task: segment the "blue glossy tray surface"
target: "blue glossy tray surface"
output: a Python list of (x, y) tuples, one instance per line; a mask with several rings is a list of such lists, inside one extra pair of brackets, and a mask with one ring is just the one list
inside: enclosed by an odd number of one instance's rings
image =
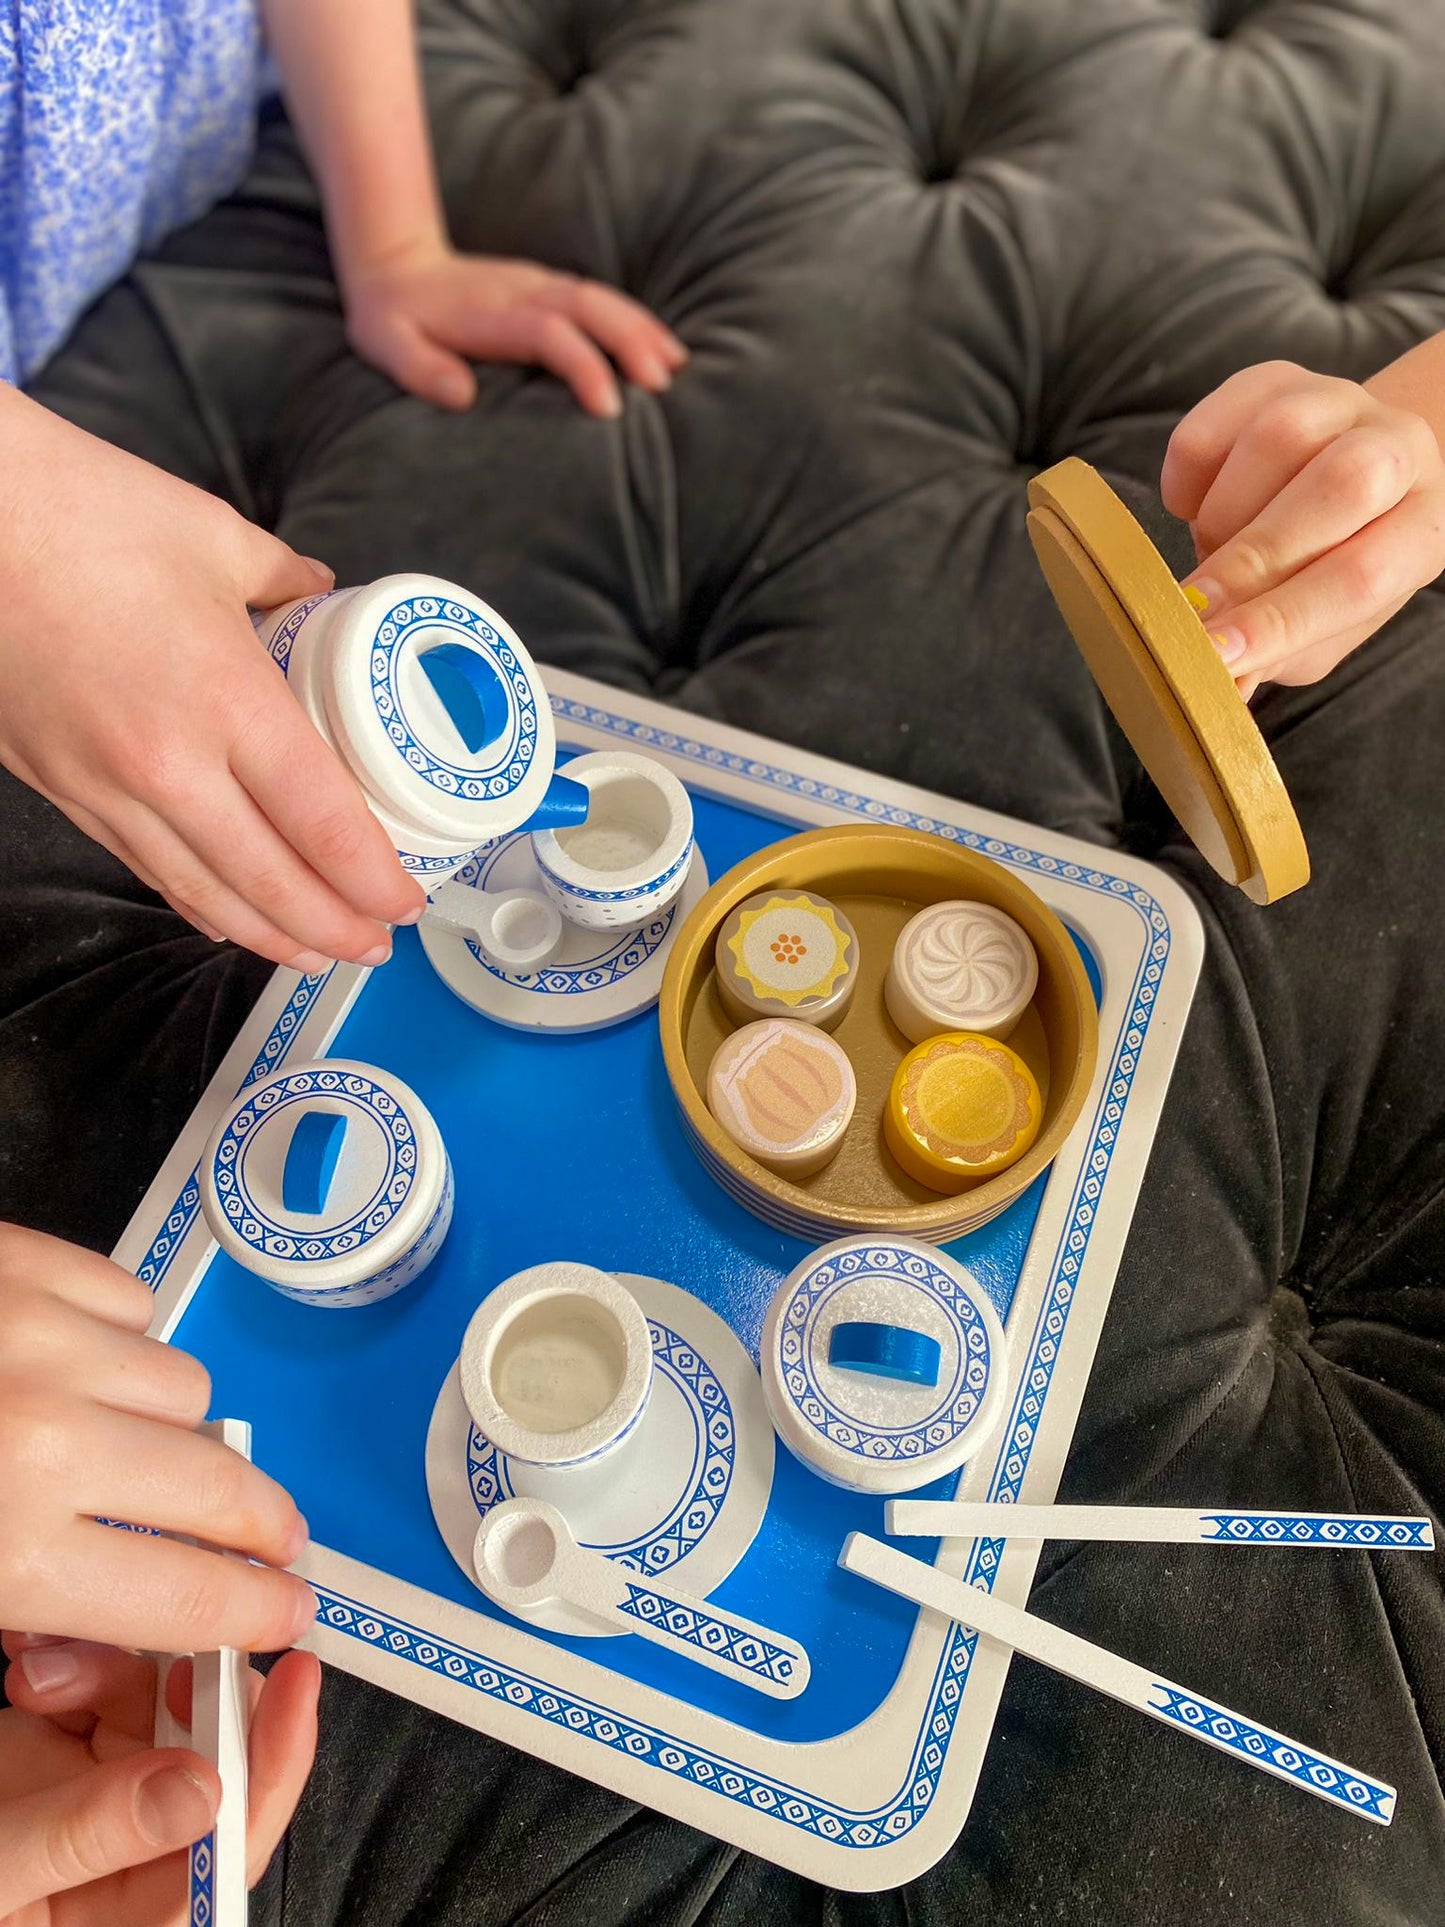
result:
[[(723, 1316), (754, 1356), (767, 1303), (807, 1248), (761, 1225), (706, 1178), (682, 1138), (652, 1012), (609, 1031), (581, 1036), (522, 1034), (499, 1028), (461, 1003), (433, 973), (413, 932), (399, 932), (393, 962), (370, 977), (328, 1054), (385, 1066), (414, 1087), (435, 1115), (457, 1171), (456, 1219), (445, 1250), (421, 1283), (376, 1306), (328, 1313), (294, 1304), (217, 1254), (174, 1335), (212, 1370), (215, 1409), (251, 1420), (256, 1461), (289, 1487), (308, 1516), (315, 1541), (486, 1614), (495, 1611), (452, 1561), (432, 1519), (424, 1471), (425, 1440), (434, 1403), (475, 1305), (491, 1286), (526, 1266), (557, 1257), (666, 1279), (696, 1294)], [(915, 1609), (837, 1570), (836, 1554), (850, 1529), (882, 1532), (882, 1503), (829, 1487), (779, 1448), (769, 1512), (748, 1556), (713, 1596), (725, 1605), (800, 1639), (812, 1656), (812, 1683), (796, 1702), (774, 1702), (634, 1637), (557, 1642), (685, 1700), (782, 1739), (812, 1740), (848, 1729), (884, 1701), (898, 1675)], [(952, 1246), (1006, 1316), (1042, 1195), (1043, 1177), (1006, 1214)], [(739, 805), (695, 797), (698, 839), (714, 878), (790, 829)], [(946, 1497), (954, 1478), (925, 1489)]]

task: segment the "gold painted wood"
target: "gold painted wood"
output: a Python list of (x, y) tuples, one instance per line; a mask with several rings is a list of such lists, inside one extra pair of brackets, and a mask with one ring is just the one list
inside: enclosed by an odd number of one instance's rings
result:
[(1041, 567), (1068, 626), (1114, 715), (1181, 825), (1215, 870), (1259, 903), (1273, 902), (1306, 884), (1310, 871), (1304, 838), (1283, 781), (1245, 701), (1163, 558), (1113, 490), (1089, 465), (1072, 456), (1031, 481), (1028, 527)]
[[(726, 1187), (770, 1224), (819, 1240), (849, 1232), (892, 1231), (942, 1243), (986, 1222), (1021, 1194), (1053, 1159), (1083, 1108), (1097, 1057), (1097, 1012), (1081, 959), (1063, 924), (1033, 891), (998, 864), (934, 835), (900, 828), (850, 825), (802, 832), (747, 859), (718, 881), (686, 920), (678, 936), (663, 980), (659, 1016), (665, 1063), (688, 1133), (704, 1162), (724, 1167)], [(929, 1191), (899, 1169), (883, 1143), (883, 1117), (894, 1073), (911, 1046), (887, 1013), (883, 990), (894, 943), (908, 920), (926, 905), (956, 898), (991, 903), (1019, 922), (1039, 956), (1036, 996), (1008, 1040), (1038, 1079), (1043, 1102), (1043, 1123), (1033, 1147), (1012, 1168), (953, 1197)], [(834, 1037), (851, 1059), (859, 1090), (854, 1119), (837, 1156), (822, 1172), (796, 1183), (769, 1172), (745, 1154), (709, 1113), (704, 1094), (712, 1056), (732, 1029), (716, 990), (714, 949), (718, 930), (736, 905), (758, 891), (773, 889), (813, 890), (839, 906), (857, 931), (860, 961), (857, 991)]]

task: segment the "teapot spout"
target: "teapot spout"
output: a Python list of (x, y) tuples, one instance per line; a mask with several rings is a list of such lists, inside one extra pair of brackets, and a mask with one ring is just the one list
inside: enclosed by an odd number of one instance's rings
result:
[(540, 805), (531, 817), (520, 828), (527, 833), (559, 829), (586, 821), (592, 796), (586, 785), (570, 779), (560, 772), (554, 774)]

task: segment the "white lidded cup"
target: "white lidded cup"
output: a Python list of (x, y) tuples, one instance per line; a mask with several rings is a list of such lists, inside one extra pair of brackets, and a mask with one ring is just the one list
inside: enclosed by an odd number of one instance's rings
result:
[(284, 606), (257, 620), (258, 632), (316, 729), (353, 772), (407, 868), (430, 886), (453, 874), (482, 843), (530, 824), (579, 823), (586, 814), (586, 794), (555, 772), (555, 735), (549, 702), (534, 663), (518, 638), (495, 611), (460, 586), (423, 575), (401, 574)]
[(898, 1234), (865, 1233), (838, 1240), (810, 1254), (779, 1287), (766, 1316), (759, 1350), (764, 1398), (776, 1432), (795, 1457), (829, 1482), (852, 1490), (888, 1495), (915, 1490), (970, 1460), (987, 1443), (1004, 1417), (1008, 1386), (1007, 1342), (998, 1314), (981, 1283), (947, 1252)]
[(288, 1297), (323, 1309), (361, 1306), (392, 1295), (421, 1275), (442, 1247), (453, 1215), (454, 1183), (450, 1160), (432, 1115), (410, 1087), (376, 1067), (348, 1060), (318, 1060), (278, 1069), (240, 1093), (212, 1135), (200, 1163), (201, 1203), (210, 1232), (231, 1259)]
[(552, 1261), (521, 1272), (494, 1288), (471, 1318), (461, 1346), (459, 1373), (463, 1399), (477, 1428), (501, 1452), (520, 1463), (559, 1468), (593, 1463), (630, 1436), (645, 1411), (652, 1385), (653, 1361), (649, 1325), (635, 1298), (612, 1275), (583, 1264)]
[(682, 783), (658, 762), (636, 753), (612, 750), (583, 754), (566, 765), (565, 777), (588, 790), (591, 802), (584, 822), (533, 831), (532, 847), (543, 887), (569, 922), (593, 931), (634, 928), (658, 918), (675, 900), (685, 884), (694, 853), (692, 803)]

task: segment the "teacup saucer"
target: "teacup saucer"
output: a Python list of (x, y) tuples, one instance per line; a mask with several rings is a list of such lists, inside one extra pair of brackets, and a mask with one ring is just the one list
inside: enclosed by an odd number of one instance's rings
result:
[[(568, 923), (562, 948), (555, 959), (535, 974), (511, 974), (487, 962), (476, 945), (464, 938), (423, 924), (418, 933), (433, 968), (453, 992), (484, 1015), (510, 1028), (577, 1032), (607, 1027), (653, 1006), (658, 998), (667, 958), (683, 921), (710, 885), (706, 865), (698, 850), (681, 893), (667, 911), (638, 929), (596, 933)], [(540, 878), (527, 832), (516, 832), (487, 844), (457, 872), (456, 881), (492, 890), (540, 889)]]
[[(648, 1315), (654, 1352), (653, 1386), (646, 1413), (628, 1439), (595, 1465), (559, 1470), (514, 1463), (477, 1432), (463, 1402), (455, 1364), (442, 1385), (429, 1428), (426, 1457), (427, 1482), (434, 1517), (453, 1558), (471, 1580), (473, 1545), (479, 1520), (492, 1506), (515, 1496), (545, 1497), (562, 1511), (580, 1543), (640, 1573), (662, 1575), (704, 1598), (741, 1562), (763, 1521), (774, 1475), (774, 1437), (757, 1372), (740, 1342), (720, 1317), (690, 1293), (657, 1279), (617, 1274)], [(528, 1611), (527, 1620), (555, 1633), (609, 1637), (612, 1629), (578, 1608), (554, 1603)]]

